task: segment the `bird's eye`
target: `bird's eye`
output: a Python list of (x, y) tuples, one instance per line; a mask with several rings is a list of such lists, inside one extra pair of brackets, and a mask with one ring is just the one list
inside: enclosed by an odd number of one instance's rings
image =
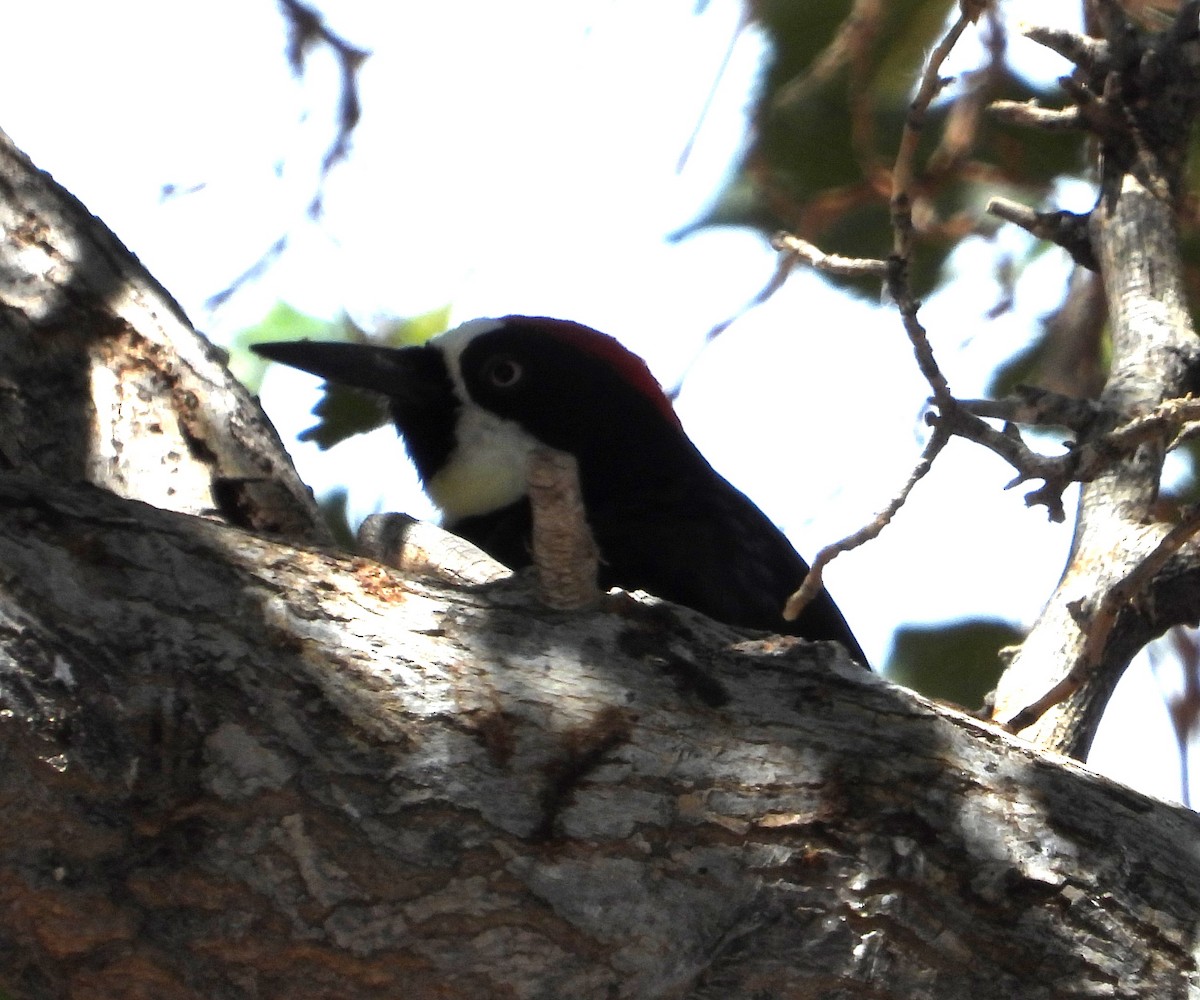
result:
[(485, 369), (485, 377), (492, 386), (502, 389), (510, 388), (519, 382), (523, 374), (523, 369), (520, 363), (506, 356), (499, 356), (489, 361)]

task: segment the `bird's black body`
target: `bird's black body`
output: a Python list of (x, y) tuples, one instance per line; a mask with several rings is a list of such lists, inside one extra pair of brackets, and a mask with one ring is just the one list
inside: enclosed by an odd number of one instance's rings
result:
[(670, 404), (644, 363), (609, 337), (571, 322), (525, 317), (470, 323), (421, 347), (398, 349), (304, 342), (258, 345), (258, 353), (325, 378), (387, 395), (395, 422), (427, 490), (446, 514), (446, 526), (514, 569), (530, 564), (531, 511), (524, 489), (524, 455), (539, 444), (573, 454), (577, 461), (585, 511), (601, 556), (600, 585), (644, 590), (734, 625), (840, 642), (860, 661), (866, 661), (838, 608), (824, 590), (793, 623), (782, 619), (782, 606), (809, 569), (787, 539), (755, 505), (714, 470), (686, 436)]

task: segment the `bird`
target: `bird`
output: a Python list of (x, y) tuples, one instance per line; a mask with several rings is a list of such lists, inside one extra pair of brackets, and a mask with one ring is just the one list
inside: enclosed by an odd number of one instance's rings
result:
[(253, 344), (255, 353), (333, 382), (382, 395), (426, 492), (441, 511), (443, 526), (514, 570), (531, 565), (532, 514), (526, 486), (527, 459), (534, 449), (547, 446), (575, 457), (584, 510), (600, 556), (599, 585), (643, 591), (732, 626), (840, 643), (861, 665), (868, 662), (841, 612), (824, 588), (793, 622), (783, 619), (782, 608), (810, 568), (786, 537), (754, 503), (716, 471), (688, 437), (671, 402), (643, 360), (611, 336), (570, 320), (513, 315), (468, 321), (417, 346), (397, 347), (309, 340)]

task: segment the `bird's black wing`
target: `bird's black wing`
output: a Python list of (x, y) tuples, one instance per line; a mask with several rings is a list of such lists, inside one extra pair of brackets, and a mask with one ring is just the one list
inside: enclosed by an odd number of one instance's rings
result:
[(498, 561), (512, 569), (518, 569), (531, 565), (532, 510), (528, 498), (522, 498), (516, 502), (498, 510), (457, 520), (452, 524), (447, 524), (446, 529), (473, 543)]
[[(825, 589), (807, 606), (796, 621), (783, 619), (782, 608), (809, 568), (785, 536), (750, 500), (722, 479), (719, 487), (683, 493), (677, 503), (666, 506), (601, 506), (588, 514), (601, 553), (600, 584), (631, 590), (640, 589), (732, 625), (841, 643), (855, 659), (866, 666), (867, 660), (833, 599)], [(460, 520), (447, 528), (472, 542), (514, 570), (530, 565), (531, 508), (526, 498), (498, 511)]]
[[(645, 591), (695, 609), (729, 624), (841, 643), (863, 665), (867, 660), (832, 597), (823, 589), (794, 622), (784, 620), (781, 609), (807, 573), (809, 567), (775, 525), (737, 489), (721, 479), (720, 487), (681, 491), (672, 505), (636, 510), (598, 510), (593, 515), (593, 528), (606, 565), (602, 566), (603, 583)], [(615, 562), (610, 553), (624, 554)]]

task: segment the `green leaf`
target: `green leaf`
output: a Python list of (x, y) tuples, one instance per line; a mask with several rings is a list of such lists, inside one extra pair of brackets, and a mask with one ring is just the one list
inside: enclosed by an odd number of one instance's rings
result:
[(331, 330), (338, 326), (338, 321), (321, 319), (302, 313), (286, 303), (280, 302), (275, 304), (264, 318), (255, 326), (242, 331), (235, 337), (234, 344), (240, 346), (247, 346), (252, 343), (304, 339), (328, 338)]
[(914, 689), (928, 696), (947, 700), (971, 709), (981, 706), (987, 693), (994, 688), (1002, 669), (999, 654), (1001, 648), (1021, 642), (1025, 634), (1012, 624), (997, 620), (974, 619), (933, 626), (906, 626), (896, 632), (885, 672), (889, 679)]
[[(947, 0), (895, 0), (877, 7), (850, 2), (806, 3), (791, 0), (757, 0), (751, 10), (771, 41), (772, 53), (754, 108), (752, 142), (741, 165), (708, 213), (681, 235), (709, 225), (744, 225), (769, 233), (783, 228), (817, 244), (824, 251), (855, 257), (884, 258), (891, 252), (890, 179), (912, 98), (927, 55), (942, 37), (956, 5)], [(1034, 88), (1001, 62), (970, 82), (987, 90), (961, 102), (962, 82), (952, 84), (925, 114), (914, 164), (914, 215), (920, 233), (910, 272), (915, 292), (926, 294), (942, 282), (945, 260), (966, 233), (991, 230), (998, 224), (983, 213), (988, 198), (999, 194), (1037, 204), (1046, 199), (1056, 176), (1079, 174), (1084, 169), (1083, 140), (1076, 132), (1040, 132), (1009, 125), (978, 109), (996, 98), (1059, 105), (1064, 99), (1056, 87)], [(878, 280), (842, 281), (846, 288), (877, 297)]]
[(449, 324), (451, 307), (447, 305), (417, 316), (396, 320), (384, 325), (378, 334), (370, 338), (372, 343), (392, 347), (416, 346), (425, 343), (434, 336), (446, 330)]
[(367, 433), (387, 424), (390, 420), (386, 399), (378, 394), (357, 389), (334, 383), (326, 383), (323, 395), (311, 412), (318, 418), (318, 423), (300, 433), (299, 440), (315, 442), (323, 451), (357, 434)]
[(347, 339), (344, 333), (345, 320), (327, 320), (303, 314), (286, 303), (278, 302), (259, 323), (237, 333), (230, 344), (229, 369), (252, 393), (257, 393), (266, 370), (270, 362), (248, 350), (251, 344), (304, 339), (325, 340), (340, 340)]
[[(384, 322), (377, 333), (369, 335), (346, 316), (331, 320), (309, 316), (282, 302), (276, 304), (259, 323), (238, 333), (234, 339), (230, 357), (230, 369), (253, 392), (257, 392), (269, 361), (249, 351), (251, 344), (305, 339), (370, 344), (398, 348), (420, 345), (447, 328), (450, 312), (449, 305), (416, 316)], [(386, 402), (380, 395), (326, 382), (325, 393), (312, 411), (319, 421), (300, 435), (300, 440), (316, 442), (323, 451), (356, 434), (368, 432), (386, 424), (389, 418)]]

